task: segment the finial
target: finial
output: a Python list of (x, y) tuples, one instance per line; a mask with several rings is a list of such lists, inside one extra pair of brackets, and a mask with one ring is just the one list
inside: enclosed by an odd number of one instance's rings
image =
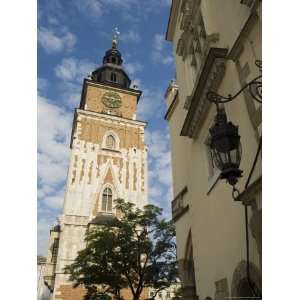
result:
[(119, 39), (120, 31), (119, 33), (117, 26), (114, 30), (113, 38), (112, 39), (112, 48), (117, 48), (117, 46)]

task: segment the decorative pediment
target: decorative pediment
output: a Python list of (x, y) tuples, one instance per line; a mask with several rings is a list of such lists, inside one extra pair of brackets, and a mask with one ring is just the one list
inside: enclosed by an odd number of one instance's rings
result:
[(111, 184), (114, 188), (118, 197), (120, 196), (120, 183), (117, 174), (116, 166), (113, 164), (112, 159), (108, 159), (108, 161), (104, 164), (101, 166), (100, 173), (101, 174), (100, 176), (99, 185), (97, 189), (97, 193), (99, 193), (104, 183), (105, 184)]
[(108, 183), (112, 184), (113, 182), (113, 177), (111, 167), (109, 167), (105, 176), (104, 180), (104, 184), (107, 183)]
[(199, 131), (199, 130), (208, 110), (210, 103), (206, 98), (207, 91), (216, 91), (221, 82), (225, 72), (225, 58), (227, 54), (227, 49), (221, 48), (211, 48), (208, 54), (204, 65), (202, 71), (197, 78), (195, 86), (193, 91), (189, 99), (189, 105), (186, 104), (185, 107), (188, 107), (188, 111), (181, 133), (182, 136), (186, 136), (194, 138)]
[[(214, 44), (218, 42), (219, 38), (219, 34), (215, 33), (207, 35), (201, 11), (199, 5), (197, 5), (196, 1), (190, 0), (182, 1), (181, 12), (182, 13), (180, 27), (183, 31), (178, 41), (177, 45), (176, 52), (178, 56), (182, 56), (184, 61), (188, 55), (192, 55), (191, 66), (198, 68), (198, 72), (201, 72), (201, 69), (206, 59), (207, 54), (209, 49), (214, 46)], [(197, 63), (200, 61), (200, 64)]]

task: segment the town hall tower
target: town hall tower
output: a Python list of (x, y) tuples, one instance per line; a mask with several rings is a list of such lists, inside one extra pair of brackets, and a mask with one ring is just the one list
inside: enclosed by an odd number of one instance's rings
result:
[(114, 36), (112, 46), (105, 54), (102, 65), (91, 73), (88, 78), (84, 79), (80, 104), (75, 111), (70, 145), (71, 151), (70, 162), (66, 184), (63, 212), (59, 220), (59, 224), (51, 230), (45, 279), (48, 285), (53, 288), (53, 300), (82, 300), (85, 292), (82, 288), (73, 289), (68, 277), (63, 271), (64, 267), (72, 263), (76, 257), (78, 252), (85, 247), (84, 235), (87, 229), (91, 224), (103, 224), (116, 215), (113, 203), (114, 199), (121, 198), (133, 203), (140, 208), (147, 204), (147, 149), (144, 143), (144, 131), (146, 123), (136, 119), (137, 107), (142, 91), (130, 87), (131, 81), (122, 67), (122, 57), (120, 52), (117, 48), (117, 37)]

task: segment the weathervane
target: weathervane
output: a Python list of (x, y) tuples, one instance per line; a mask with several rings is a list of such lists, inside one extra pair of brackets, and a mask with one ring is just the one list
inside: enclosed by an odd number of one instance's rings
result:
[(120, 32), (119, 33), (117, 26), (114, 30), (114, 32), (112, 40), (112, 48), (117, 48), (117, 45), (119, 40)]

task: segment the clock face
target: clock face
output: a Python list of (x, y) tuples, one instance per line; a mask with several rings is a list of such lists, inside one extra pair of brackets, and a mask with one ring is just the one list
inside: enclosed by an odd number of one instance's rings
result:
[(102, 101), (104, 105), (110, 108), (117, 108), (121, 107), (122, 103), (122, 102), (121, 98), (119, 94), (114, 92), (106, 92), (102, 97)]

